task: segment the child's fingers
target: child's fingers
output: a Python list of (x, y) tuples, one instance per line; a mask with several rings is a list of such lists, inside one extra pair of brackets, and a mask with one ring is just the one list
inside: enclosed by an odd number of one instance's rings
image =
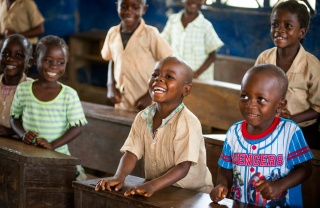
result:
[(124, 196), (128, 196), (136, 194), (135, 193), (133, 189), (128, 189), (124, 194)]
[(265, 180), (258, 180), (260, 181), (256, 182), (256, 186), (258, 187), (259, 186), (265, 182)]
[(102, 179), (98, 181), (95, 187), (95, 191), (99, 191), (101, 187), (101, 190), (105, 190), (105, 183), (106, 181)]

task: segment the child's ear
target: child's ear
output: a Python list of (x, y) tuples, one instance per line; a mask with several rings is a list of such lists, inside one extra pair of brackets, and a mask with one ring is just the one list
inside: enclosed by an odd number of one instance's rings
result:
[(300, 32), (299, 38), (302, 39), (304, 38), (307, 32), (306, 28), (302, 28), (301, 27)]
[(189, 84), (184, 85), (183, 94), (182, 92), (183, 97), (185, 97), (190, 93), (192, 88), (192, 84), (191, 83)]
[(278, 104), (277, 113), (281, 113), (281, 112), (285, 107), (287, 103), (287, 100), (285, 99), (284, 99), (280, 100), (280, 102)]
[(147, 3), (143, 8), (143, 16), (145, 14), (147, 10), (149, 5)]
[(33, 57), (32, 57), (28, 60), (27, 67), (30, 68), (31, 68), (34, 62)]

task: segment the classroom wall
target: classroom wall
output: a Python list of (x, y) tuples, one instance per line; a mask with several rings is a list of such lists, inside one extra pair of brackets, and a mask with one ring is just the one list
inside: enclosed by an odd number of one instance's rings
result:
[[(270, 25), (269, 21), (270, 9), (258, 12), (255, 10), (251, 11), (238, 9), (222, 8), (211, 8), (202, 10), (206, 18), (212, 22), (216, 31), (225, 44), (218, 53), (242, 57), (255, 58), (264, 50), (274, 46), (269, 35)], [(116, 10), (115, 0), (57, 0), (53, 1), (41, 0), (35, 0), (38, 5), (40, 10), (46, 19), (45, 26), (45, 35), (50, 34), (59, 35), (67, 40), (69, 36), (77, 32), (85, 31), (95, 29), (100, 29), (107, 30), (112, 26), (120, 23)], [(166, 22), (167, 18), (166, 14), (168, 11), (175, 12), (180, 10), (181, 6), (175, 6), (170, 8), (166, 7), (165, 0), (148, 0), (149, 7), (147, 13), (143, 16), (146, 22), (157, 27), (161, 32)], [(318, 25), (320, 25), (320, 14), (317, 14), (311, 21), (311, 26), (306, 37), (306, 41), (303, 45), (306, 49), (320, 59), (320, 39), (318, 36), (320, 32)], [(320, 0), (317, 0), (317, 11), (320, 11)]]

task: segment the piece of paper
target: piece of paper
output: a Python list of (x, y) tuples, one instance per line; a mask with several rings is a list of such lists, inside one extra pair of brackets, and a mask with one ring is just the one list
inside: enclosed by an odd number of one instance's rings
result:
[(218, 202), (218, 204), (227, 206), (228, 208), (232, 208), (233, 206), (234, 201), (233, 200), (228, 198), (224, 198), (224, 199)]

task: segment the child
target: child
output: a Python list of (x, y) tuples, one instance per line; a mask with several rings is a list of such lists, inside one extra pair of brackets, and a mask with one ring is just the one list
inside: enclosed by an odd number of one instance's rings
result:
[(11, 129), (10, 122), (10, 109), (15, 92), (18, 84), (25, 81), (31, 81), (32, 79), (27, 77), (24, 73), (26, 69), (32, 65), (32, 46), (28, 40), (22, 35), (15, 34), (7, 37), (4, 41), (1, 48), (1, 52), (0, 63), (1, 63), (0, 70), (4, 73), (0, 75), (0, 88), (1, 92), (0, 97), (0, 110), (1, 114), (0, 125), (0, 136), (12, 136), (15, 132)]
[(32, 44), (36, 44), (38, 40), (38, 36), (42, 35), (44, 33), (44, 29), (43, 22), (44, 24), (44, 19), (42, 15), (38, 9), (36, 3), (30, 0), (0, 0), (0, 36), (5, 37), (11, 34), (18, 33), (26, 37)]
[(107, 97), (115, 104), (115, 108), (133, 111), (141, 110), (150, 105), (151, 101), (150, 95), (148, 93), (148, 79), (157, 61), (172, 54), (172, 51), (165, 41), (161, 37), (157, 29), (156, 28), (145, 24), (142, 16), (147, 10), (146, 0), (119, 0), (117, 3), (117, 9), (121, 22), (118, 26), (113, 26), (108, 32), (101, 53), (104, 60), (111, 60), (112, 65), (109, 69), (108, 78), (108, 93)]
[(21, 83), (18, 87), (11, 107), (11, 126), (24, 143), (29, 144), (33, 144), (36, 146), (57, 151), (64, 154), (70, 155), (67, 144), (77, 137), (81, 132), (81, 126), (87, 124), (77, 92), (71, 88), (58, 82), (58, 79), (64, 75), (68, 58), (68, 47), (63, 39), (55, 36), (46, 36), (40, 40), (36, 48), (37, 67), (39, 74), (39, 79), (34, 81)]
[(226, 197), (231, 197), (235, 200), (259, 206), (274, 207), (302, 207), (302, 202), (301, 183), (310, 176), (312, 170), (309, 160), (314, 157), (306, 142), (300, 128), (292, 121), (276, 116), (286, 105), (285, 95), (287, 90), (288, 80), (284, 71), (275, 65), (267, 64), (262, 64), (249, 69), (243, 78), (241, 86), (239, 108), (245, 120), (234, 124), (227, 132), (222, 153), (218, 162), (220, 166), (217, 179), (217, 185), (212, 191), (210, 195), (212, 200), (216, 202)]
[(286, 96), (288, 103), (287, 107), (280, 112), (280, 116), (293, 120), (301, 127), (309, 147), (313, 149), (320, 149), (320, 133), (318, 127), (317, 119), (320, 114), (320, 63), (318, 59), (306, 51), (301, 44), (303, 42), (309, 26), (310, 21), (310, 17), (306, 6), (295, 1), (288, 1), (279, 3), (273, 10), (270, 17), (271, 23), (271, 31), (270, 33), (276, 47), (267, 50), (260, 54), (255, 64), (268, 63), (273, 64), (278, 66), (284, 70), (288, 76), (289, 82), (288, 90)]
[(188, 62), (188, 63), (194, 71), (194, 78), (198, 78), (202, 80), (213, 80), (213, 63), (216, 58), (216, 52), (224, 45), (215, 31), (212, 25), (203, 15), (200, 10), (205, 1), (203, 0), (185, 0), (185, 9), (176, 14), (170, 16), (162, 33), (161, 34), (163, 38), (167, 41), (172, 48), (175, 54)]
[(180, 187), (209, 193), (212, 188), (212, 177), (210, 172), (206, 165), (206, 152), (203, 139), (201, 125), (196, 116), (189, 111), (183, 103), (183, 98), (190, 93), (192, 86), (192, 79), (193, 73), (190, 67), (182, 60), (176, 57), (168, 57), (158, 62), (149, 81), (149, 92), (152, 98), (155, 103), (138, 113), (132, 126), (131, 130), (127, 139), (121, 150), (124, 154), (121, 160), (117, 171), (112, 180), (100, 180), (96, 186), (96, 191), (106, 189), (110, 191), (112, 186), (117, 191), (123, 187), (125, 178), (133, 170), (138, 159), (144, 157), (145, 177), (149, 181), (127, 191), (123, 194), (126, 196), (133, 195), (141, 195), (149, 198), (153, 193), (168, 186), (173, 185)]

